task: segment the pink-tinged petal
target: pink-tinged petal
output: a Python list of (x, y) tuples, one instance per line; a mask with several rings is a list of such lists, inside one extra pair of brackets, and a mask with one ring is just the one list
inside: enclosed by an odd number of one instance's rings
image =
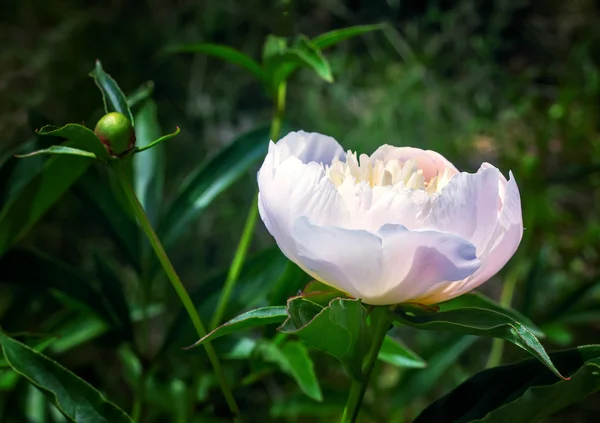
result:
[(451, 299), (471, 291), (487, 281), (500, 271), (515, 253), (521, 241), (523, 233), (523, 228), (521, 206), (519, 190), (511, 172), (510, 179), (506, 185), (502, 208), (498, 223), (485, 250), (480, 256), (482, 263), (481, 268), (470, 277), (459, 283), (447, 283), (435, 288), (418, 300), (425, 304), (434, 304)]
[(268, 230), (275, 239), (284, 254), (290, 258), (295, 254), (295, 245), (292, 239), (292, 228), (296, 220), (301, 216), (307, 216), (315, 221), (315, 223), (324, 225), (341, 224), (349, 219), (348, 211), (343, 201), (321, 166), (313, 162), (306, 165), (294, 157), (289, 157), (272, 172), (261, 171), (258, 178), (259, 192), (259, 213)]
[(475, 246), (465, 239), (451, 234), (433, 231), (410, 231), (399, 225), (385, 225), (379, 232), (383, 242), (383, 269), (382, 282), (386, 289), (379, 297), (367, 298), (365, 302), (376, 305), (393, 304), (411, 301), (421, 296), (440, 283), (447, 281), (460, 281), (471, 275), (479, 269), (480, 262), (475, 253)]
[(403, 163), (409, 160), (415, 160), (418, 166), (423, 172), (424, 177), (427, 182), (434, 177), (443, 174), (448, 167), (452, 174), (459, 173), (454, 165), (438, 153), (430, 150), (424, 150), (412, 147), (395, 147), (386, 144), (379, 147), (371, 156), (372, 159), (379, 160), (386, 162), (392, 160), (397, 160)]
[(469, 240), (477, 247), (477, 252), (480, 256), (488, 244), (498, 222), (498, 197), (500, 172), (494, 167), (481, 169), (475, 174), (462, 173), (455, 175), (434, 199), (429, 213), (422, 223), (422, 227), (453, 233)]
[(429, 209), (430, 197), (424, 190), (408, 190), (401, 184), (393, 186), (375, 187), (373, 189), (374, 193), (372, 205), (365, 215), (365, 222), (366, 229), (376, 232), (386, 224), (395, 224), (404, 226), (410, 230), (418, 228), (423, 218), (423, 213), (427, 214)]
[(344, 150), (334, 138), (317, 133), (310, 133), (303, 131), (291, 132), (278, 141), (275, 145), (279, 155), (279, 163), (291, 156), (297, 157), (304, 164), (311, 162), (330, 164), (335, 157), (340, 158), (344, 158)]
[(385, 287), (381, 287), (382, 255), (382, 241), (378, 236), (363, 230), (353, 230), (330, 226), (317, 226), (310, 222), (308, 218), (302, 217), (297, 220), (293, 229), (293, 237), (296, 244), (297, 256), (291, 260), (317, 280), (347, 293), (356, 298), (368, 298), (379, 295)]

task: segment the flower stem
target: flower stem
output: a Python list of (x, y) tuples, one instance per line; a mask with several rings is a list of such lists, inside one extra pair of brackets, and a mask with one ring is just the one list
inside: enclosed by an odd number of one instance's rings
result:
[(392, 321), (392, 316), (388, 307), (384, 306), (378, 306), (372, 308), (370, 315), (370, 324), (371, 344), (363, 362), (361, 380), (353, 380), (348, 398), (341, 421), (341, 423), (354, 423), (356, 420), (372, 373), (380, 350), (388, 330), (389, 326)]
[(229, 299), (239, 276), (246, 257), (249, 246), (251, 242), (258, 215), (258, 196), (255, 195), (252, 205), (246, 219), (243, 232), (230, 267), (227, 276), (216, 310), (212, 317), (210, 324), (211, 330), (216, 328), (220, 324)]
[[(258, 215), (258, 193), (255, 193), (253, 202), (249, 210), (241, 237), (237, 247), (230, 267), (227, 276), (216, 310), (210, 322), (210, 328), (215, 329), (221, 322), (227, 305), (236, 283), (238, 281), (249, 247), (251, 243)], [(285, 109), (286, 89), (285, 81), (279, 85), (277, 91), (275, 109), (271, 127), (270, 138), (273, 142), (277, 141), (281, 130), (283, 115)]]
[[(139, 222), (168, 278), (173, 286), (189, 316), (198, 335), (201, 338), (205, 336), (207, 332), (193, 303), (189, 295), (166, 253), (131, 185), (122, 168), (116, 166), (117, 178), (120, 183), (122, 191), (130, 204), (131, 210)], [(208, 341), (204, 345), (206, 352), (215, 372), (222, 391), (225, 397), (226, 401), (235, 421), (239, 421), (239, 409), (227, 382), (222, 366), (212, 345)]]

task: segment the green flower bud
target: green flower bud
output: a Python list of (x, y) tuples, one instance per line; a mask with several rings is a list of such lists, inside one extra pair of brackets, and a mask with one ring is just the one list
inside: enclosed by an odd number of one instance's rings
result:
[(94, 131), (96, 135), (105, 146), (110, 154), (116, 156), (120, 156), (132, 149), (135, 145), (135, 134), (134, 129), (129, 119), (121, 113), (116, 112), (112, 112), (103, 116), (98, 122)]

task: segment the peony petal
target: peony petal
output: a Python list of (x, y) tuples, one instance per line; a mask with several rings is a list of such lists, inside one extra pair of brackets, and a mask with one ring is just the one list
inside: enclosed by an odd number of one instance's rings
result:
[(422, 227), (434, 229), (458, 235), (471, 241), (477, 248), (477, 252), (480, 256), (488, 244), (498, 221), (498, 195), (500, 173), (497, 168), (481, 168), (476, 174), (461, 173), (454, 176), (433, 201), (430, 212), (422, 223)]
[(293, 230), (293, 237), (296, 243), (297, 257), (293, 261), (309, 274), (317, 280), (347, 293), (357, 298), (369, 298), (380, 293), (383, 289), (380, 285), (382, 264), (382, 241), (378, 236), (363, 230), (353, 230), (330, 226), (317, 226), (310, 222), (308, 218), (302, 217), (296, 221)]
[(428, 181), (439, 174), (443, 174), (447, 167), (453, 174), (458, 172), (454, 165), (441, 155), (430, 150), (424, 150), (412, 147), (395, 147), (386, 144), (379, 147), (371, 156), (372, 159), (379, 160), (386, 162), (392, 160), (397, 160), (403, 163), (409, 160), (415, 160), (418, 166), (423, 172), (425, 180)]
[(298, 131), (289, 133), (281, 139), (275, 145), (279, 155), (279, 163), (291, 156), (295, 156), (304, 164), (311, 162), (330, 164), (335, 157), (341, 159), (345, 157), (343, 149), (335, 139), (331, 137), (317, 133), (310, 133), (303, 131)]
[(292, 239), (292, 228), (295, 221), (302, 216), (306, 216), (314, 220), (316, 224), (325, 225), (343, 224), (349, 220), (349, 215), (345, 205), (339, 194), (327, 176), (322, 166), (313, 162), (306, 165), (296, 158), (292, 156), (283, 161), (275, 170), (261, 168), (258, 179), (259, 191), (259, 213), (265, 225), (285, 255), (291, 259), (295, 254), (295, 245)]
[(515, 253), (522, 239), (523, 229), (520, 195), (517, 185), (511, 171), (510, 178), (505, 187), (505, 195), (501, 212), (497, 225), (486, 248), (480, 256), (482, 263), (481, 268), (470, 277), (465, 279), (462, 283), (449, 283), (436, 287), (418, 301), (427, 304), (433, 304), (451, 299), (473, 290), (498, 273)]
[(385, 225), (379, 232), (383, 242), (383, 285), (387, 288), (379, 298), (371, 298), (365, 301), (371, 304), (393, 304), (411, 301), (421, 296), (440, 283), (448, 281), (460, 281), (473, 274), (480, 267), (480, 262), (475, 253), (475, 246), (465, 239), (455, 235), (433, 231), (410, 231), (399, 225)]

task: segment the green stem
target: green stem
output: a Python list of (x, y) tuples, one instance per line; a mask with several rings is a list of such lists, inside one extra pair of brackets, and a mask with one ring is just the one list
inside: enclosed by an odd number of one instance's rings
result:
[[(237, 247), (230, 267), (227, 276), (216, 310), (210, 322), (210, 328), (215, 329), (221, 322), (231, 295), (238, 280), (247, 255), (248, 249), (251, 243), (258, 216), (258, 193), (255, 193), (253, 202), (248, 213), (242, 235)], [(277, 89), (274, 114), (271, 126), (270, 137), (273, 142), (277, 141), (281, 130), (283, 116), (285, 108), (286, 88), (285, 82), (282, 82)]]
[[(117, 178), (134, 214), (147, 237), (155, 253), (167, 276), (173, 286), (189, 316), (198, 335), (201, 338), (205, 336), (207, 332), (193, 303), (190, 297), (166, 253), (131, 185), (129, 181), (123, 173), (122, 168), (115, 168), (118, 174)], [(208, 342), (203, 344), (215, 372), (222, 391), (225, 397), (226, 401), (235, 421), (239, 421), (239, 409), (234, 398), (231, 390), (228, 385), (222, 366), (212, 345)]]
[(215, 312), (212, 317), (209, 328), (214, 329), (220, 324), (228, 302), (232, 292), (241, 272), (252, 238), (258, 214), (258, 195), (255, 195), (251, 208), (247, 216), (242, 235), (235, 253), (234, 258), (228, 272), (226, 280)]
[[(512, 272), (507, 277), (501, 293), (500, 304), (507, 307), (511, 306), (513, 296), (515, 291), (517, 280), (517, 276), (516, 272)], [(501, 339), (494, 339), (492, 343), (492, 347), (486, 364), (486, 368), (496, 367), (501, 364), (505, 341)]]
[(372, 337), (370, 348), (366, 355), (362, 368), (362, 375), (361, 380), (353, 380), (342, 418), (340, 423), (354, 423), (356, 420), (372, 373), (380, 350), (388, 330), (389, 326), (392, 321), (392, 315), (388, 306), (377, 306), (372, 308), (370, 315), (370, 325), (369, 329)]

